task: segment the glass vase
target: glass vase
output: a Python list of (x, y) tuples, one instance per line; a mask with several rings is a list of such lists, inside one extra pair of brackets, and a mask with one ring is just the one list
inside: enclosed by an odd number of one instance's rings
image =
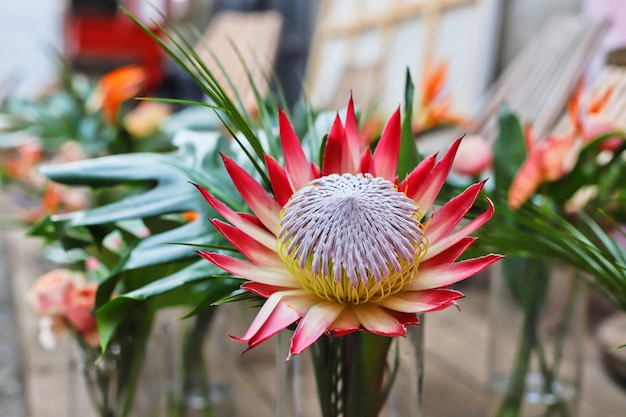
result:
[(145, 417), (166, 417), (164, 396), (165, 386), (164, 354), (159, 343), (151, 344), (141, 355), (140, 363), (129, 363), (129, 351), (134, 348), (120, 340), (111, 343), (106, 351), (100, 356), (100, 348), (78, 344), (77, 354), (71, 365), (69, 392), (69, 417)]
[(336, 338), (323, 336), (303, 353), (287, 360), (290, 340), (293, 333), (287, 330), (280, 333), (278, 337), (276, 362), (277, 370), (276, 404), (278, 417), (423, 417), (423, 369), (424, 341), (423, 324), (407, 328), (407, 336), (391, 338), (364, 332), (358, 332)]
[(228, 338), (229, 331), (237, 332), (238, 312), (238, 305), (227, 304), (222, 306), (208, 308), (189, 318), (179, 319), (188, 311), (182, 310), (175, 310), (168, 312), (161, 328), (167, 339), (168, 355), (168, 417), (232, 417), (237, 415), (233, 378), (237, 371), (235, 358), (237, 354), (234, 349), (237, 345)]
[(490, 322), (488, 362), (488, 379), (493, 398), (490, 416), (495, 417), (574, 417), (578, 415), (578, 400), (580, 394), (582, 363), (582, 350), (586, 327), (587, 290), (583, 281), (575, 277), (574, 272), (560, 265), (546, 261), (517, 258), (506, 258), (493, 268), (490, 287)]

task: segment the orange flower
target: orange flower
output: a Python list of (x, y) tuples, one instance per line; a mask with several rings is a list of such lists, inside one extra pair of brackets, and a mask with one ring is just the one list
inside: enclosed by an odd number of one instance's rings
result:
[(192, 222), (198, 219), (199, 217), (199, 213), (191, 210), (192, 211), (186, 211), (182, 213), (182, 215), (183, 219), (187, 222)]
[(572, 170), (576, 160), (580, 146), (580, 142), (575, 135), (552, 136), (536, 144), (530, 125), (526, 125), (525, 138), (528, 151), (528, 155), (515, 177), (509, 190), (508, 203), (512, 208), (516, 208), (532, 196), (543, 182), (557, 180)]
[(40, 161), (43, 153), (43, 149), (38, 141), (31, 141), (17, 147), (14, 156), (7, 161), (5, 165), (7, 174), (12, 177), (22, 180), (27, 181)]
[(172, 112), (172, 108), (168, 104), (164, 103), (146, 101), (141, 103), (124, 117), (124, 124), (127, 130), (136, 138), (143, 138), (153, 133), (158, 130), (163, 120)]
[(425, 62), (422, 75), (421, 84), (421, 90), (422, 94), (421, 103), (422, 106), (427, 106), (438, 98), (446, 83), (448, 74), (449, 66), (448, 61), (443, 61), (433, 64), (432, 58), (428, 58)]
[(442, 94), (444, 88), (447, 80), (449, 65), (444, 61), (434, 64), (431, 59), (427, 59), (423, 69), (421, 83), (421, 96), (418, 115), (417, 113), (414, 129), (417, 133), (433, 127), (446, 124), (457, 125), (461, 125), (467, 122), (465, 118), (452, 112), (452, 108), (453, 102), (451, 97)]
[(119, 109), (123, 102), (136, 96), (146, 84), (146, 73), (144, 69), (138, 66), (130, 65), (113, 70), (102, 77), (98, 83), (94, 97), (95, 103), (101, 110), (106, 122), (111, 125), (117, 125)]
[[(613, 94), (614, 87), (610, 86), (604, 89), (600, 94), (590, 97), (589, 101), (585, 109), (582, 108), (581, 99), (585, 84), (584, 78), (579, 81), (575, 90), (567, 106), (568, 115), (574, 130), (574, 134), (579, 135), (586, 144), (599, 136), (612, 132), (621, 130), (616, 121), (608, 117), (604, 111)], [(606, 140), (600, 145), (600, 149), (605, 150), (613, 151), (618, 148), (623, 140), (622, 137), (616, 136)]]
[(38, 221), (44, 216), (50, 214), (56, 214), (74, 211), (82, 209), (88, 205), (89, 199), (86, 190), (81, 188), (71, 188), (57, 183), (49, 182), (46, 186), (39, 206), (23, 214), (23, 221), (30, 223), (34, 223)]
[[(526, 127), (525, 138), (528, 152), (528, 156), (516, 175), (509, 191), (509, 203), (512, 208), (517, 208), (535, 192), (544, 181), (556, 181), (571, 171), (576, 163), (580, 150), (584, 144), (603, 134), (618, 130), (615, 124), (606, 118), (602, 114), (613, 92), (613, 87), (608, 87), (600, 94), (591, 98), (583, 111), (582, 98), (585, 82), (584, 78), (578, 82), (574, 92), (567, 104), (567, 111), (572, 130), (568, 134), (549, 137), (537, 144), (529, 126)], [(624, 138), (614, 137), (604, 141), (600, 149), (615, 150), (621, 143)]]

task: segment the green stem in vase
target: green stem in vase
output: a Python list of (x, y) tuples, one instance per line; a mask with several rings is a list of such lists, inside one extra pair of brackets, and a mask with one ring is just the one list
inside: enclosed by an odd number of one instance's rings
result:
[(399, 365), (397, 360), (392, 363), (390, 367), (387, 361), (388, 354), (393, 338), (380, 336), (365, 332), (358, 332), (336, 338), (323, 338), (317, 341), (312, 350), (319, 396), (323, 417), (374, 417), (378, 416), (385, 403)]
[(131, 318), (127, 324), (128, 328), (124, 328), (120, 333), (121, 337), (119, 348), (119, 371), (117, 375), (117, 393), (118, 399), (115, 417), (128, 417), (131, 413), (137, 386), (145, 355), (147, 342), (151, 332), (154, 313), (149, 307), (148, 309), (135, 312), (136, 316)]
[(513, 368), (505, 395), (495, 415), (497, 417), (519, 417), (523, 415), (524, 399), (526, 392), (527, 377), (531, 364), (535, 359), (541, 375), (541, 395), (547, 399), (542, 416), (567, 417), (571, 415), (570, 406), (560, 397), (562, 388), (557, 384), (569, 324), (572, 320), (580, 290), (580, 283), (574, 281), (564, 295), (565, 301), (563, 307), (558, 310), (558, 320), (553, 335), (555, 341), (552, 350), (552, 358), (547, 355), (545, 342), (542, 337), (540, 330), (540, 323), (545, 307), (557, 309), (556, 305), (546, 306), (546, 297), (550, 283), (554, 280), (563, 279), (552, 275), (550, 266), (541, 261), (526, 260), (528, 268), (525, 274), (513, 274), (504, 278), (509, 280), (524, 277), (523, 287), (508, 283), (515, 301), (522, 309), (523, 321)]
[(360, 332), (349, 335), (345, 338), (343, 346), (344, 352), (343, 370), (342, 370), (344, 390), (343, 395), (344, 417), (377, 417), (385, 401), (384, 394), (385, 390), (383, 385), (387, 364), (387, 354), (392, 338), (380, 336), (365, 332)]
[[(526, 389), (526, 379), (531, 361), (531, 354), (539, 342), (537, 328), (541, 314), (540, 314), (549, 280), (541, 261), (528, 260), (528, 270), (526, 276), (525, 288), (521, 291), (513, 292), (517, 302), (522, 306), (523, 322), (513, 370), (508, 385), (507, 391), (503, 400), (494, 417), (517, 417), (521, 416), (523, 401)], [(504, 279), (520, 279), (521, 275), (508, 275)]]
[(76, 334), (82, 363), (82, 374), (84, 378), (86, 390), (92, 405), (97, 409), (98, 416), (105, 417), (110, 416), (112, 408), (110, 394), (111, 372), (106, 371), (104, 362), (96, 363), (100, 355), (100, 348), (93, 347), (86, 344), (80, 335)]
[(313, 357), (314, 368), (318, 391), (318, 396), (322, 414), (323, 417), (339, 417), (341, 414), (341, 386), (339, 382), (341, 377), (341, 363), (342, 359), (341, 344), (338, 339), (327, 337), (319, 338), (311, 347), (311, 353)]
[(203, 400), (201, 416), (208, 417), (214, 416), (210, 402), (210, 388), (206, 370), (207, 365), (203, 352), (207, 334), (214, 317), (216, 310), (215, 308), (210, 308), (199, 313), (195, 316), (193, 325), (183, 337), (183, 344), (181, 387), (177, 387), (177, 394), (173, 406), (175, 416), (185, 417), (191, 413), (188, 398), (192, 396), (199, 396)]

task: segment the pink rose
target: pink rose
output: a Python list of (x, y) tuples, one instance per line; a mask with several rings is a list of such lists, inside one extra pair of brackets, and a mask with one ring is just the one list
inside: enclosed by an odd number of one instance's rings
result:
[(37, 279), (29, 295), (29, 299), (34, 308), (37, 313), (50, 316), (63, 314), (71, 293), (76, 285), (82, 280), (81, 274), (65, 269), (57, 269), (49, 272)]
[(463, 139), (458, 150), (452, 166), (453, 171), (461, 175), (474, 176), (478, 175), (490, 167), (492, 163), (493, 153), (489, 144), (481, 137), (477, 135), (466, 135)]

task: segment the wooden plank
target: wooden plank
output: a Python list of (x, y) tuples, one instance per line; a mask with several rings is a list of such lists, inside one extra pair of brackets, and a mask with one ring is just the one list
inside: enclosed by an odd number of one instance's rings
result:
[(333, 20), (331, 15), (328, 21), (326, 16), (321, 16), (322, 20), (320, 24), (320, 38), (327, 38), (340, 37), (345, 38), (359, 35), (367, 31), (379, 29), (386, 26), (394, 26), (404, 21), (413, 19), (417, 17), (432, 15), (436, 18), (437, 15), (445, 10), (476, 3), (479, 0), (424, 0), (426, 1), (408, 2), (394, 2), (393, 5), (383, 12), (369, 13), (367, 9), (361, 7), (356, 11), (357, 15), (350, 19), (345, 21)]
[[(221, 86), (225, 88), (231, 99), (236, 100), (235, 92), (239, 94), (244, 105), (251, 105), (256, 102), (252, 85), (256, 86), (261, 96), (265, 96), (269, 90), (267, 80), (271, 78), (280, 39), (282, 24), (282, 16), (276, 11), (258, 12), (245, 12), (223, 11), (214, 17), (195, 49), (201, 60), (212, 72)], [(252, 83), (247, 79), (250, 75)], [(214, 55), (220, 62), (215, 61)], [(230, 86), (232, 82), (234, 89)]]
[[(376, 69), (376, 72), (365, 88), (380, 92), (386, 90), (385, 82), (391, 65), (398, 65), (391, 55), (397, 45), (398, 37), (406, 23), (418, 23), (416, 36), (424, 35), (420, 45), (408, 47), (406, 56), (409, 61), (399, 64), (408, 66), (416, 71), (428, 57), (435, 56), (437, 43), (440, 33), (440, 23), (446, 12), (457, 8), (468, 7), (478, 4), (479, 0), (451, 0), (383, 1), (363, 5), (357, 2), (341, 4), (343, 8), (338, 7), (339, 3), (326, 0), (322, 2), (307, 69), (307, 84), (314, 100), (321, 100), (315, 105), (335, 110), (336, 95), (320, 99), (317, 95), (326, 96), (318, 91), (326, 86), (326, 79), (323, 74), (330, 68), (339, 75), (339, 82), (343, 83), (356, 71)], [(381, 44), (371, 49), (379, 51), (367, 59), (368, 63), (362, 64), (363, 52), (360, 42), (372, 42)], [(343, 52), (340, 59), (334, 58), (327, 61), (327, 55), (336, 45), (343, 45)], [(384, 97), (377, 102), (385, 102), (387, 97)], [(360, 85), (353, 81), (350, 86)], [(346, 4), (352, 7), (348, 12)]]

